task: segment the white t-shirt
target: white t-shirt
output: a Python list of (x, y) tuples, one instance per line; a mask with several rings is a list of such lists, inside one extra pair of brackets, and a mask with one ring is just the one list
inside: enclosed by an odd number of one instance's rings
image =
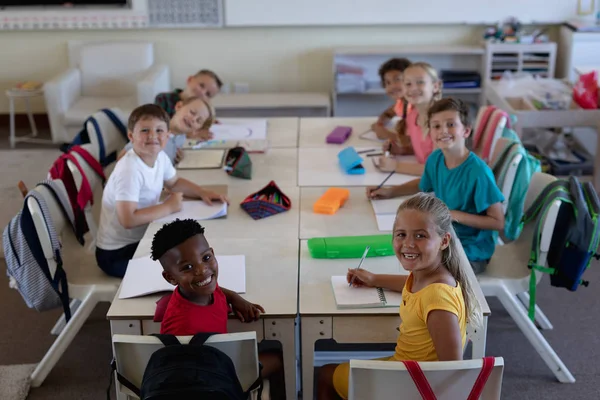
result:
[(101, 213), (97, 239), (97, 247), (106, 250), (115, 250), (140, 241), (144, 235), (147, 225), (143, 225), (130, 229), (125, 229), (119, 222), (116, 210), (116, 201), (129, 201), (138, 203), (138, 209), (145, 208), (158, 204), (165, 181), (169, 180), (176, 176), (176, 171), (167, 155), (161, 150), (153, 167), (149, 167), (131, 148), (118, 162), (108, 180), (103, 192)]

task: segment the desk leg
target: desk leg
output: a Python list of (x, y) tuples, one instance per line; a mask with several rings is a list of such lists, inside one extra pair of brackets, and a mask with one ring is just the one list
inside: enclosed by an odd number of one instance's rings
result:
[(323, 339), (333, 339), (332, 321), (332, 317), (301, 317), (300, 321), (301, 325), (301, 356), (302, 388), (303, 400), (312, 400), (314, 391), (314, 359), (315, 345), (316, 341)]
[(487, 332), (488, 317), (483, 315), (483, 320), (482, 327), (473, 332), (471, 336), (472, 344), (472, 359), (481, 358), (485, 357), (486, 340)]
[(286, 399), (290, 400), (297, 399), (298, 395), (296, 388), (296, 373), (297, 369), (296, 358), (295, 325), (295, 318), (287, 319), (265, 319), (265, 340), (277, 340), (282, 344), (283, 357), (284, 377), (285, 381)]
[(25, 98), (25, 100), (26, 108), (30, 125), (31, 129), (31, 133), (32, 137), (37, 137), (38, 134), (36, 125), (32, 111), (29, 98)]
[[(112, 335), (119, 334), (142, 335), (141, 321), (137, 320), (110, 320), (111, 332), (111, 344), (112, 342)], [(119, 385), (115, 372), (114, 380), (117, 400), (133, 400), (131, 397), (124, 393), (119, 390)], [(113, 349), (113, 357), (114, 355), (114, 347)]]

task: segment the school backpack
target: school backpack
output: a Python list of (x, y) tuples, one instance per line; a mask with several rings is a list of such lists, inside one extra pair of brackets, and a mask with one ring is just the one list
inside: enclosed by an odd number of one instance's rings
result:
[(83, 128), (70, 144), (61, 146), (61, 150), (66, 153), (74, 146), (90, 143), (90, 134), (93, 134), (97, 139), (99, 150), (99, 160), (101, 165), (105, 167), (116, 161), (117, 155), (117, 151), (113, 151), (112, 153), (107, 155), (104, 139), (106, 133), (102, 130), (112, 129), (116, 129), (123, 138), (126, 144), (128, 140), (127, 135), (127, 128), (121, 120), (115, 113), (115, 111), (108, 109), (101, 109), (100, 111), (104, 116), (108, 118), (108, 121), (100, 121), (101, 114), (97, 113), (87, 118), (84, 124)]
[[(93, 192), (83, 169), (78, 160), (72, 153), (77, 153), (94, 171), (101, 179), (103, 184), (106, 180), (102, 166), (88, 151), (78, 145), (71, 147), (68, 153), (62, 155), (54, 162), (49, 171), (49, 177), (52, 179), (59, 179), (64, 183), (75, 217), (75, 228), (77, 239), (82, 238), (85, 233), (89, 231), (84, 211), (85, 208), (88, 203), (93, 204)], [(82, 181), (80, 189), (78, 190), (73, 176), (71, 170), (67, 165), (67, 161), (71, 161), (79, 171)], [(82, 240), (79, 241), (83, 244)]]
[[(194, 400), (198, 399), (209, 400), (245, 400), (249, 398), (250, 392), (257, 390), (259, 400), (262, 393), (262, 381), (260, 376), (248, 391), (244, 392), (238, 379), (233, 362), (225, 353), (213, 347), (204, 344), (213, 333), (200, 333), (193, 336), (188, 345), (182, 345), (175, 335), (155, 335), (165, 346), (152, 354), (144, 372), (140, 389), (117, 372), (117, 380), (134, 393), (142, 400)], [(116, 364), (114, 359), (111, 367), (116, 371)]]
[[(62, 307), (67, 321), (71, 318), (67, 277), (62, 267), (61, 245), (58, 239), (50, 213), (43, 195), (33, 189), (26, 195), (23, 208), (9, 223), (3, 232), (3, 245), (8, 276), (11, 282), (10, 286), (18, 290), (28, 307), (41, 311)], [(29, 199), (36, 201), (41, 211), (48, 232), (56, 266), (56, 270), (52, 271), (49, 266), (36, 230), (32, 216), (27, 205)], [(60, 189), (55, 182), (46, 181), (39, 184), (46, 186), (49, 190), (59, 201), (57, 201), (66, 218), (72, 221), (73, 215), (65, 204), (64, 195), (57, 193)]]
[(515, 131), (509, 128), (505, 128), (502, 135), (505, 140), (498, 140), (494, 152), (495, 157), (490, 160), (490, 166), (494, 174), (498, 188), (502, 188), (504, 184), (512, 160), (520, 153), (521, 158), (517, 166), (509, 198), (505, 199), (506, 203), (505, 222), (503, 234), (503, 238), (509, 241), (516, 240), (520, 234), (522, 229), (521, 219), (523, 215), (525, 198), (533, 175), (537, 172), (541, 171), (540, 161), (530, 154), (524, 147)]
[(487, 163), (492, 155), (495, 139), (501, 136), (504, 129), (511, 127), (511, 120), (509, 115), (504, 111), (494, 106), (485, 106), (480, 108), (474, 126), (472, 147), (479, 157)]
[[(588, 286), (589, 282), (583, 280), (582, 277), (592, 258), (600, 259), (600, 255), (596, 254), (599, 242), (598, 217), (600, 213), (600, 201), (592, 184), (588, 182), (582, 185), (576, 177), (572, 176), (567, 179), (559, 179), (547, 185), (523, 216), (523, 223), (527, 223), (535, 220), (531, 256), (528, 267), (531, 269), (529, 318), (534, 321), (536, 286), (536, 271), (549, 274), (551, 286), (565, 288), (570, 291), (576, 291), (580, 285)], [(547, 257), (548, 268), (538, 263), (542, 230), (542, 220), (555, 200), (561, 201)]]

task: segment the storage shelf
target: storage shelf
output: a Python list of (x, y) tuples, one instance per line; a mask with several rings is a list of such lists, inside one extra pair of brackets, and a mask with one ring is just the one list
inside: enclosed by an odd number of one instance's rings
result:
[(409, 55), (426, 54), (430, 55), (437, 54), (452, 54), (475, 55), (482, 55), (485, 53), (485, 49), (481, 46), (465, 46), (461, 45), (439, 46), (425, 46), (390, 46), (368, 47), (348, 47), (336, 48), (334, 52), (337, 55), (391, 55), (404, 54)]

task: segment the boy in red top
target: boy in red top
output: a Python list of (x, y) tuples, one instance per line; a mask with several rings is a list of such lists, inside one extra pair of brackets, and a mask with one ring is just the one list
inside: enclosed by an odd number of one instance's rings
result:
[[(227, 333), (227, 323), (228, 315), (232, 310), (242, 322), (251, 322), (259, 319), (261, 313), (266, 311), (259, 305), (250, 303), (236, 293), (218, 285), (218, 264), (213, 252), (204, 235), (204, 228), (193, 219), (177, 220), (164, 225), (153, 237), (151, 258), (160, 262), (163, 268), (163, 277), (176, 287), (172, 295), (159, 300), (154, 321), (161, 321), (160, 333), (180, 336), (193, 335), (200, 332)], [(262, 377), (267, 378), (282, 367), (282, 363), (279, 354), (267, 353), (259, 353), (259, 360), (263, 366)]]

